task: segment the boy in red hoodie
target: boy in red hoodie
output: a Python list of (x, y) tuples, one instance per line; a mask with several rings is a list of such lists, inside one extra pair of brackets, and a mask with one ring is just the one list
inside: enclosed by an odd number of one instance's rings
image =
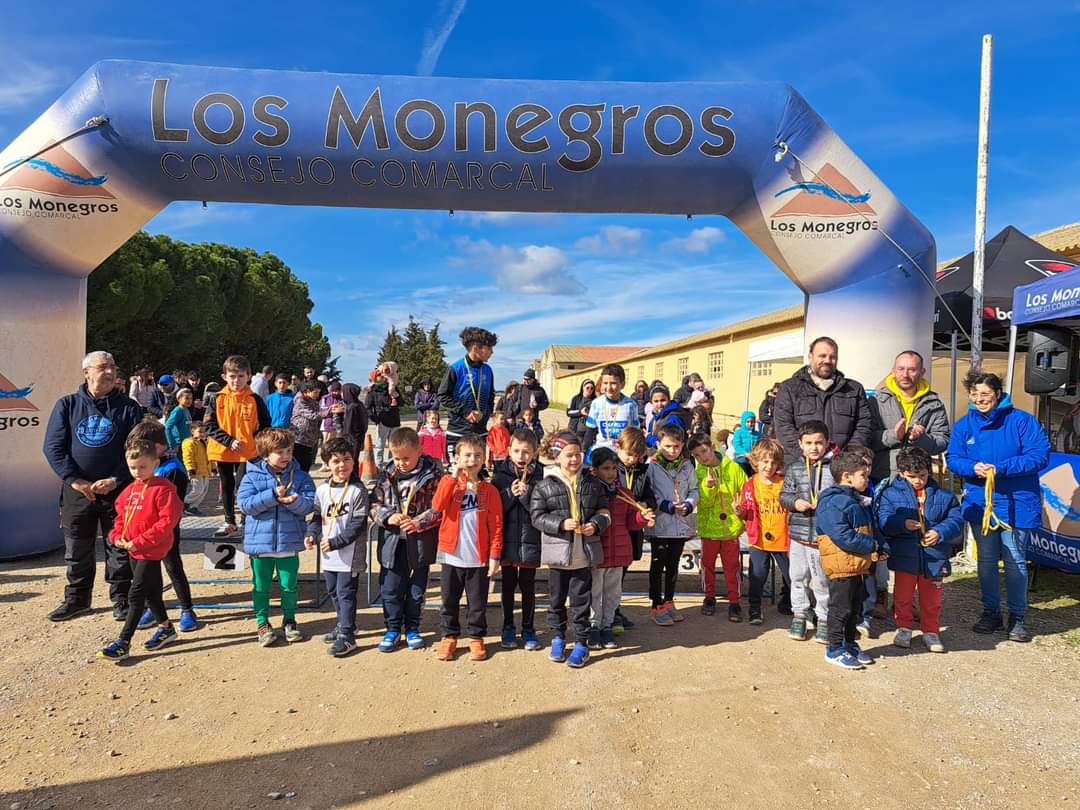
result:
[(488, 564), (494, 574), (498, 569), (502, 551), (502, 503), (498, 488), (478, 477), (484, 465), (486, 446), (484, 437), (467, 433), (459, 438), (455, 447), (456, 474), (440, 479), (431, 508), (443, 516), (439, 531), (438, 560), (441, 565), (442, 625), (443, 638), (437, 656), (441, 661), (453, 660), (461, 630), (459, 612), (461, 596), (466, 593), (470, 660), (481, 661), (487, 657), (483, 638), (487, 631), (486, 608), (489, 583)]
[(125, 456), (133, 481), (116, 500), (117, 519), (109, 535), (109, 541), (116, 547), (127, 551), (132, 562), (133, 577), (128, 599), (128, 613), (119, 637), (98, 652), (98, 657), (112, 661), (120, 661), (129, 655), (131, 642), (143, 611), (148, 604), (158, 627), (144, 646), (148, 650), (156, 650), (178, 636), (166, 613), (162, 596), (161, 560), (169, 553), (174, 541), (173, 529), (181, 519), (183, 505), (171, 481), (153, 474), (159, 460), (155, 445), (148, 441), (136, 441), (126, 449)]

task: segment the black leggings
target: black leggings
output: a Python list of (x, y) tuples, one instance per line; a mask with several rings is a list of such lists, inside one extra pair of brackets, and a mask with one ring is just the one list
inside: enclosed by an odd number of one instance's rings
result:
[(218, 467), (221, 483), (223, 508), (226, 524), (236, 526), (235, 506), (237, 489), (246, 469), (246, 462), (218, 462)]
[(175, 593), (180, 605), (181, 610), (192, 610), (193, 606), (190, 587), (184, 568), (180, 550), (180, 529), (178, 525), (174, 530), (174, 542), (169, 552), (163, 560), (164, 567), (169, 576)]
[(521, 590), (522, 631), (534, 631), (535, 598), (535, 586), (536, 568), (518, 567), (511, 565), (504, 565), (501, 569), (501, 598), (503, 613), (503, 629), (515, 627), (514, 618), (515, 590)]
[(649, 575), (649, 594), (653, 608), (665, 603), (673, 601), (678, 575), (681, 556), (685, 542), (683, 539), (650, 538), (651, 556)]
[(133, 577), (128, 595), (128, 610), (125, 622), (120, 634), (120, 639), (130, 645), (140, 619), (146, 607), (149, 607), (157, 624), (166, 624), (168, 620), (163, 601), (161, 564), (160, 560), (147, 560), (131, 559)]

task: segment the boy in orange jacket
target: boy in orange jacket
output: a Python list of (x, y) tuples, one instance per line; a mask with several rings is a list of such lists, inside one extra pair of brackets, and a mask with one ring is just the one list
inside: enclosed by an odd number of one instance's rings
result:
[(445, 477), (440, 481), (431, 507), (443, 516), (439, 531), (438, 560), (441, 564), (442, 622), (443, 638), (438, 651), (438, 659), (446, 661), (453, 659), (461, 631), (459, 613), (462, 591), (467, 595), (467, 623), (471, 661), (481, 661), (487, 657), (483, 638), (487, 631), (486, 608), (489, 581), (488, 564), (493, 575), (498, 569), (502, 550), (502, 508), (500, 494), (492, 484), (478, 479), (484, 465), (486, 446), (484, 438), (473, 433), (461, 436), (455, 447), (456, 475)]

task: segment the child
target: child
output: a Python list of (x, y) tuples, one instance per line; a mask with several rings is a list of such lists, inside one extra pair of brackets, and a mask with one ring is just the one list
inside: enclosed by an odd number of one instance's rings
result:
[(438, 389), (439, 402), (449, 413), (447, 431), (448, 453), (453, 454), (454, 445), (460, 436), (472, 433), (486, 438), (488, 419), (494, 411), (494, 374), (488, 362), (497, 343), (497, 335), (481, 327), (467, 327), (460, 332), (460, 340), (466, 351), (464, 358), (449, 365)]
[(252, 593), (259, 644), (264, 647), (272, 646), (278, 637), (269, 620), (270, 594), (275, 570), (280, 586), (284, 638), (291, 643), (305, 640), (296, 623), (296, 610), (298, 599), (299, 552), (305, 548), (306, 517), (314, 507), (316, 492), (314, 482), (293, 458), (293, 439), (289, 430), (268, 427), (255, 436), (258, 459), (249, 462), (238, 492), (239, 507), (248, 518), (243, 539), (243, 551), (250, 556), (253, 587)]
[(290, 422), (290, 428), (294, 436), (294, 455), (302, 470), (308, 473), (314, 462), (316, 450), (320, 440), (320, 424), (321, 420), (319, 407), (320, 391), (319, 383), (315, 380), (306, 380), (300, 384), (298, 395), (294, 396)]
[(716, 608), (716, 558), (720, 557), (727, 588), (729, 622), (741, 622), (740, 591), (741, 562), (739, 537), (743, 529), (743, 522), (737, 514), (736, 505), (747, 479), (742, 467), (726, 458), (716, 454), (708, 434), (693, 435), (688, 442), (689, 452), (696, 462), (696, 478), (700, 499), (698, 505), (697, 528), (702, 544), (701, 571), (705, 596), (702, 608), (703, 615), (714, 615)]
[(174, 407), (164, 423), (166, 442), (169, 449), (175, 452), (179, 450), (184, 440), (191, 436), (191, 419), (190, 412), (194, 399), (190, 389), (184, 388), (177, 391), (176, 398), (178, 407)]
[(331, 440), (323, 447), (321, 455), (330, 472), (330, 479), (316, 489), (314, 511), (309, 519), (304, 544), (307, 549), (319, 548), (326, 587), (337, 615), (337, 623), (333, 631), (323, 636), (323, 641), (329, 644), (328, 653), (336, 657), (346, 656), (356, 649), (355, 634), (359, 574), (366, 570), (365, 546), (368, 517), (368, 491), (355, 477), (355, 447), (351, 439), (339, 437)]
[[(522, 621), (521, 643), (525, 650), (533, 651), (541, 648), (534, 628), (535, 600), (535, 579), (541, 556), (541, 533), (532, 525), (529, 513), (530, 501), (533, 489), (543, 476), (543, 467), (535, 461), (538, 445), (535, 435), (531, 430), (516, 430), (511, 437), (509, 444), (509, 458), (495, 462), (492, 483), (500, 493), (503, 515), (503, 527), (501, 600), (503, 613), (503, 623), (500, 646), (505, 649), (514, 649), (518, 647), (514, 617), (515, 591), (520, 590)], [(491, 430), (488, 437), (490, 448)]]
[(895, 572), (894, 607), (897, 630), (893, 644), (904, 649), (911, 646), (914, 593), (918, 591), (923, 642), (931, 652), (944, 653), (945, 648), (941, 641), (939, 620), (943, 591), (943, 579), (951, 573), (950, 558), (956, 543), (962, 540), (963, 524), (959, 502), (951, 492), (940, 487), (930, 475), (930, 455), (920, 447), (904, 447), (897, 456), (898, 474), (884, 485), (875, 498), (876, 525), (889, 543), (888, 568)]
[[(757, 473), (744, 484), (736, 512), (744, 522), (748, 536), (750, 564), (749, 621), (750, 625), (762, 625), (762, 593), (770, 559), (781, 571), (785, 594), (790, 593), (788, 515), (780, 501), (783, 484), (783, 450), (779, 442), (772, 439), (761, 439), (750, 452), (749, 459)], [(782, 595), (777, 611), (784, 613), (786, 599)]]
[(232, 354), (223, 363), (223, 377), (226, 387), (215, 396), (207, 414), (208, 452), (209, 461), (217, 462), (221, 485), (225, 524), (213, 534), (218, 538), (234, 537), (238, 533), (235, 511), (237, 489), (245, 473), (247, 461), (257, 455), (255, 434), (270, 426), (270, 417), (263, 399), (255, 395), (250, 388), (251, 368), (247, 357)]
[[(501, 461), (507, 460), (511, 438), (511, 432), (507, 425), (505, 412), (497, 411), (492, 415), (493, 425), (489, 430), (487, 436), (488, 462), (490, 466), (494, 467)], [(539, 442), (534, 433), (534, 439)], [(530, 426), (528, 431), (533, 432)]]
[(621, 600), (623, 572), (633, 560), (633, 545), (630, 534), (655, 523), (655, 513), (633, 499), (629, 491), (619, 485), (619, 460), (616, 451), (601, 446), (591, 455), (597, 481), (605, 487), (611, 523), (601, 537), (603, 560), (593, 565), (591, 596), (591, 629), (588, 643), (590, 649), (613, 648), (617, 646), (612, 627)]
[(685, 619), (673, 604), (680, 560), (685, 541), (696, 534), (694, 510), (699, 498), (697, 478), (692, 463), (684, 457), (685, 433), (679, 425), (669, 422), (657, 429), (658, 448), (647, 467), (648, 482), (658, 503), (656, 524), (646, 530), (651, 546), (649, 585), (653, 620), (657, 625), (668, 627)]
[(816, 624), (814, 640), (823, 644), (828, 643), (827, 623), (829, 598), (829, 584), (821, 563), (815, 526), (816, 508), (820, 494), (833, 485), (833, 479), (825, 456), (829, 440), (828, 428), (822, 421), (810, 420), (799, 426), (799, 444), (803, 457), (790, 464), (786, 470), (780, 496), (781, 505), (788, 511), (788, 529), (790, 541), (789, 566), (793, 619), (788, 636), (799, 641), (806, 639), (806, 624), (811, 615), (810, 592), (811, 588), (816, 601), (813, 611)]
[(829, 595), (828, 616), (828, 644), (825, 654), (826, 661), (846, 669), (860, 669), (873, 662), (873, 658), (859, 648), (857, 627), (865, 594), (864, 579), (874, 558), (887, 558), (887, 546), (875, 540), (874, 523), (870, 508), (863, 503), (863, 494), (868, 486), (869, 470), (859, 452), (843, 451), (830, 462), (833, 479), (838, 482), (821, 493), (816, 514), (816, 528), (822, 566), (828, 578)]
[(201, 513), (198, 508), (205, 498), (209, 490), (211, 472), (207, 452), (205, 424), (194, 421), (191, 426), (192, 435), (181, 444), (181, 457), (189, 479), (189, 489), (184, 499), (187, 514), (199, 516)]
[(441, 565), (442, 625), (443, 638), (437, 654), (438, 660), (453, 661), (461, 629), (459, 614), (462, 591), (466, 593), (470, 661), (484, 661), (487, 655), (484, 639), (487, 629), (486, 611), (489, 580), (488, 567), (490, 563), (492, 576), (497, 571), (502, 550), (502, 510), (499, 492), (493, 485), (479, 478), (486, 457), (486, 442), (479, 435), (462, 436), (455, 448), (456, 474), (440, 479), (432, 506), (442, 517), (439, 532), (439, 561)]
[(440, 425), (440, 416), (437, 407), (426, 411), (425, 423), (418, 433), (422, 453), (444, 464), (449, 464), (449, 459), (447, 455), (446, 434)]
[(585, 418), (585, 430), (584, 446), (588, 449), (586, 464), (590, 460), (593, 447), (605, 447), (614, 450), (616, 441), (622, 430), (630, 426), (637, 426), (639, 420), (636, 401), (622, 393), (626, 379), (624, 368), (618, 364), (610, 364), (603, 368), (600, 375), (599, 394), (592, 402)]
[(131, 562), (133, 577), (128, 595), (128, 608), (124, 625), (118, 638), (99, 651), (98, 657), (115, 662), (128, 657), (134, 633), (147, 603), (158, 628), (143, 646), (148, 650), (157, 650), (178, 636), (167, 616), (162, 597), (161, 560), (168, 552), (173, 542), (173, 529), (181, 519), (182, 503), (171, 483), (153, 474), (158, 457), (155, 447), (151, 442), (138, 440), (125, 447), (125, 457), (133, 480), (116, 499), (117, 518), (109, 535), (109, 543), (128, 552)]
[[(627, 490), (634, 501), (645, 504), (648, 509), (655, 513), (657, 506), (655, 498), (648, 482), (646, 460), (647, 450), (644, 431), (636, 426), (623, 428), (616, 442), (616, 451), (619, 461), (619, 484)], [(643, 556), (644, 530), (635, 529), (630, 532), (632, 547), (632, 561), (639, 561)], [(634, 625), (618, 607), (612, 625), (613, 634), (619, 635)], [(628, 564), (623, 570), (623, 583), (630, 567)]]
[(283, 374), (278, 374), (274, 381), (275, 390), (267, 396), (265, 400), (271, 419), (271, 426), (277, 428), (290, 428), (291, 418), (294, 405), (294, 396), (289, 390), (289, 378)]
[(384, 529), (379, 541), (380, 587), (386, 631), (378, 647), (381, 652), (390, 653), (396, 649), (404, 633), (407, 646), (413, 650), (423, 649), (424, 643), (419, 632), (422, 606), (431, 564), (435, 562), (440, 516), (432, 504), (438, 481), (444, 475), (441, 463), (421, 453), (418, 434), (412, 428), (399, 427), (390, 434), (387, 441), (392, 460), (381, 473), (373, 492), (375, 522)]
[[(591, 600), (591, 566), (603, 562), (600, 538), (611, 522), (603, 489), (582, 467), (583, 453), (577, 436), (566, 431), (549, 435), (541, 446), (541, 452), (557, 462), (545, 470), (544, 477), (534, 488), (530, 503), (530, 515), (533, 526), (541, 532), (541, 562), (550, 566), (548, 624), (553, 633), (549, 656), (550, 660), (577, 668), (583, 667), (589, 659), (589, 619)], [(570, 654), (566, 655), (567, 603), (568, 596), (573, 614), (575, 644)]]
[(753, 411), (747, 410), (742, 413), (739, 426), (735, 431), (732, 438), (732, 443), (734, 451), (734, 459), (749, 475), (753, 475), (753, 471), (749, 461), (749, 455), (752, 448), (761, 439), (761, 434), (756, 425), (756, 415)]

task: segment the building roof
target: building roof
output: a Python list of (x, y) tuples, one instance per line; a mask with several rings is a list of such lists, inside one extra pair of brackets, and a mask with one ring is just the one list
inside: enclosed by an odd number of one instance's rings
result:
[(644, 347), (624, 346), (605, 346), (562, 344), (552, 344), (550, 348), (555, 363), (564, 364), (568, 363), (598, 365), (616, 361), (621, 358), (636, 352), (642, 351)]

